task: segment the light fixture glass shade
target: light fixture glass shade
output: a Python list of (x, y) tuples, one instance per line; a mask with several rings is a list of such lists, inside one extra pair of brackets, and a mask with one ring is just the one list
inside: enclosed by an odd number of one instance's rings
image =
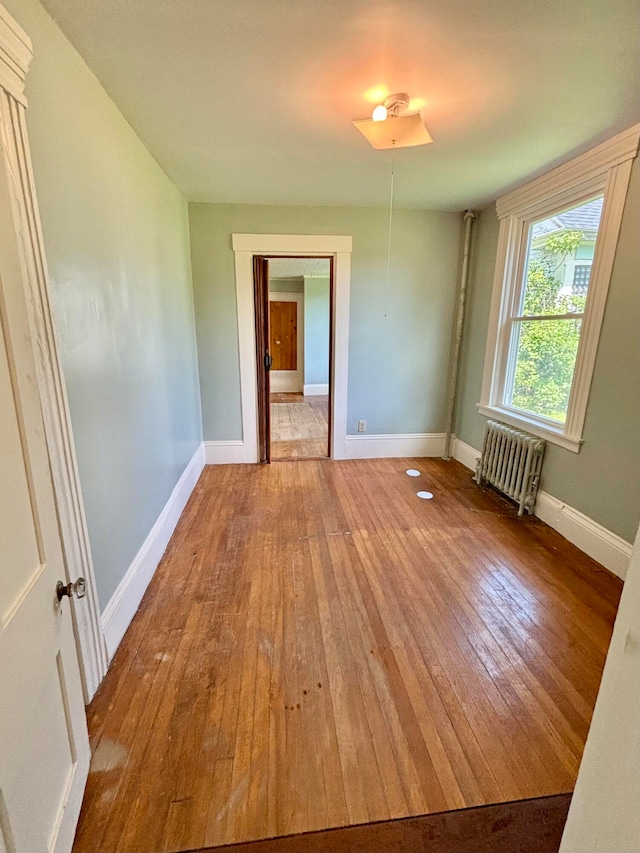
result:
[(384, 105), (380, 104), (374, 108), (372, 115), (372, 121), (378, 122), (386, 120), (388, 113), (387, 109)]
[(352, 123), (365, 137), (375, 149), (385, 149), (411, 147), (423, 145), (434, 142), (424, 123), (420, 112), (402, 114), (398, 116), (389, 116), (385, 121), (375, 121), (371, 119), (357, 120)]

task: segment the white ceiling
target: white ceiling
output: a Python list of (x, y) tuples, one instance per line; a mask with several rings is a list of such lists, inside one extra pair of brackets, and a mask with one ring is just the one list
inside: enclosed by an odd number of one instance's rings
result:
[(436, 142), (425, 147), (394, 152), (398, 206), (455, 210), (487, 203), (504, 190), (640, 120), (639, 2), (630, 0), (311, 0), (42, 0), (161, 165), (189, 199), (220, 202), (328, 205), (386, 205), (391, 153), (372, 150), (350, 120), (369, 116), (373, 104), (392, 91), (409, 91)]
[(325, 258), (269, 258), (269, 279), (299, 278), (302, 277), (325, 278), (329, 278), (329, 259)]

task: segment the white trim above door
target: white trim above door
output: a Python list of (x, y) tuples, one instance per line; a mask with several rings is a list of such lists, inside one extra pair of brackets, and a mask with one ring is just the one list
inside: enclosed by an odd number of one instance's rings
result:
[(258, 459), (257, 374), (256, 370), (253, 265), (253, 255), (279, 256), (334, 256), (333, 311), (332, 441), (332, 459), (347, 459), (346, 441), (349, 320), (352, 236), (308, 235), (232, 234), (235, 263), (243, 435), (246, 462), (255, 463)]

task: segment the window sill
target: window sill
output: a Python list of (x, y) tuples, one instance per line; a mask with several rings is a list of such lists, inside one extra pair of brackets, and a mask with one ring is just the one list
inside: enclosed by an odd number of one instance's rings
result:
[(579, 453), (582, 442), (581, 438), (564, 434), (560, 429), (556, 430), (524, 415), (517, 415), (513, 411), (494, 406), (478, 403), (477, 407), (480, 414), (491, 418), (497, 419), (511, 426), (525, 430), (530, 433), (575, 453)]

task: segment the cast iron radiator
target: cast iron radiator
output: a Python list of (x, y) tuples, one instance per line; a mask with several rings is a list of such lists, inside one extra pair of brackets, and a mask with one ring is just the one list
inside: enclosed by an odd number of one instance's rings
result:
[(494, 420), (488, 420), (482, 453), (476, 467), (475, 481), (480, 485), (490, 484), (517, 502), (519, 506), (518, 515), (522, 516), (525, 510), (533, 515), (546, 442), (534, 436)]

